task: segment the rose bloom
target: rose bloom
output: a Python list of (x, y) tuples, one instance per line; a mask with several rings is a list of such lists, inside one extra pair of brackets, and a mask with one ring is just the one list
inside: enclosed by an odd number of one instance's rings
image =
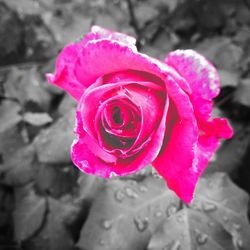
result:
[(76, 114), (76, 125), (75, 132), (78, 138), (72, 143), (71, 156), (74, 163), (81, 171), (108, 179), (114, 175), (122, 176), (133, 173), (151, 164), (166, 181), (168, 186), (185, 202), (189, 203), (192, 199), (195, 187), (199, 177), (207, 165), (209, 160), (219, 145), (220, 138), (229, 139), (233, 133), (226, 119), (219, 118), (211, 119), (212, 105), (212, 99), (219, 94), (219, 78), (216, 70), (212, 64), (199, 54), (192, 50), (179, 50), (168, 53), (165, 63), (138, 52), (135, 45), (136, 41), (133, 37), (107, 30), (97, 26), (93, 26), (90, 33), (85, 36), (80, 42), (71, 44), (65, 47), (59, 55), (56, 64), (56, 70), (54, 74), (47, 74), (48, 81), (63, 89), (73, 97), (78, 103)]

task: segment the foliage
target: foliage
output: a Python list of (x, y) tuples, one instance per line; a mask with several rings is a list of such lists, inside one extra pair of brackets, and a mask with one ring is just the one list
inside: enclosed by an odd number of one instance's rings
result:
[[(250, 242), (249, 209), (249, 186), (250, 116), (250, 75), (249, 71), (250, 59), (250, 16), (249, 1), (225, 0), (184, 1), (172, 0), (151, 1), (147, 0), (114, 1), (102, 0), (88, 1), (46, 0), (0, 0), (0, 7), (0, 154), (0, 249), (64, 250), (77, 249), (89, 250), (96, 249), (167, 249), (171, 250), (190, 249), (249, 249)], [(44, 72), (51, 72), (54, 67), (54, 59), (59, 49), (69, 42), (83, 35), (93, 23), (138, 37), (140, 50), (160, 59), (165, 58), (165, 52), (178, 48), (191, 48), (196, 49), (209, 58), (218, 68), (221, 78), (222, 90), (214, 105), (218, 114), (228, 116), (235, 130), (235, 134), (232, 140), (222, 144), (199, 183), (194, 201), (188, 206), (180, 202), (157, 175), (151, 171), (151, 166), (134, 175), (108, 181), (82, 174), (72, 165), (69, 153), (70, 145), (73, 139), (74, 115), (72, 111), (76, 104), (60, 90), (48, 84), (44, 77)]]

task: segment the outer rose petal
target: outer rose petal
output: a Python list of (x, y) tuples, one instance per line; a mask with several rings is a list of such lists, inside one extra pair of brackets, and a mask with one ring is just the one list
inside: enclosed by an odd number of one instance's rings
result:
[(213, 65), (204, 58), (203, 56), (192, 50), (176, 50), (176, 51), (169, 53), (166, 58), (165, 62), (174, 68), (178, 71), (180, 75), (184, 77), (190, 85), (192, 92), (190, 96), (194, 109), (197, 118), (206, 120), (210, 118), (212, 109), (212, 98), (218, 95), (220, 90), (219, 85), (219, 77), (217, 72)]
[(153, 165), (157, 170), (166, 180), (169, 187), (174, 190), (179, 197), (187, 203), (191, 200), (197, 180), (197, 171), (196, 166), (193, 165), (193, 160), (195, 156), (194, 148), (196, 147), (198, 135), (198, 126), (194, 115), (193, 108), (188, 96), (170, 76), (168, 79), (168, 84), (172, 86), (168, 89), (168, 93), (172, 98), (177, 110), (178, 115), (177, 119), (172, 106), (169, 110), (173, 112), (168, 114), (166, 123), (170, 123), (172, 118), (176, 120), (171, 131), (167, 131), (167, 133), (171, 133), (169, 140), (156, 159), (153, 163)]
[(80, 44), (71, 44), (67, 46), (66, 46), (59, 55), (56, 62), (56, 70), (55, 74), (49, 74), (51, 73), (46, 74), (47, 78), (47, 79), (50, 83), (54, 84), (63, 89), (67, 92), (73, 97), (77, 100), (79, 100), (83, 92), (86, 87), (81, 83), (80, 83), (76, 77), (74, 72), (77, 61), (78, 56), (81, 50), (81, 48)]
[(93, 26), (90, 33), (85, 36), (84, 39), (77, 43), (71, 44), (65, 47), (60, 54), (57, 59), (56, 64), (56, 70), (55, 74), (46, 74), (47, 78), (50, 83), (54, 84), (63, 89), (67, 92), (78, 101), (79, 101), (82, 94), (87, 87), (93, 83), (91, 82), (86, 82), (84, 83), (78, 80), (75, 75), (75, 69), (79, 55), (81, 55), (83, 47), (85, 47), (88, 43), (88, 42), (101, 40), (104, 39), (108, 39), (112, 40), (117, 41), (131, 48), (135, 51), (137, 50), (135, 45), (136, 39), (130, 36), (120, 33), (110, 31), (97, 26)]
[[(230, 126), (225, 119), (217, 118), (213, 120), (209, 121), (212, 109), (212, 99), (219, 94), (219, 78), (216, 70), (211, 63), (208, 62), (205, 58), (194, 51), (190, 50), (177, 50), (169, 54), (166, 59), (166, 63), (174, 67), (188, 82), (192, 90), (192, 94), (189, 96), (193, 107), (200, 131), (197, 144), (193, 149), (195, 153), (192, 165), (193, 169), (197, 170), (194, 172), (187, 172), (186, 175), (187, 178), (192, 175), (192, 182), (187, 187), (185, 201), (190, 202), (192, 198), (192, 194), (199, 177), (207, 166), (209, 160), (219, 145), (220, 138), (228, 139), (228, 138), (232, 137), (233, 132)], [(165, 162), (163, 156), (159, 163), (162, 164)], [(166, 159), (168, 156), (167, 152), (164, 153)], [(178, 187), (174, 186), (174, 190)], [(176, 186), (176, 183), (172, 184)], [(181, 177), (185, 176), (185, 174)]]
[(98, 40), (88, 42), (86, 46), (84, 47), (76, 65), (76, 75), (79, 81), (85, 85), (89, 83), (93, 83), (101, 76), (130, 69), (131, 70), (143, 71), (155, 75), (165, 81), (166, 76), (170, 75), (172, 77), (177, 80), (180, 85), (186, 92), (191, 93), (190, 87), (186, 80), (182, 77), (171, 67), (155, 59), (143, 54), (139, 53), (132, 48), (125, 45), (124, 44), (114, 40)]
[(94, 40), (93, 41), (102, 39), (106, 39), (118, 41), (127, 45), (135, 50), (137, 50), (136, 46), (136, 40), (135, 38), (122, 33), (114, 32), (103, 28), (95, 25), (96, 26), (92, 26), (91, 31), (91, 32), (87, 34), (81, 42), (84, 46), (87, 42)]

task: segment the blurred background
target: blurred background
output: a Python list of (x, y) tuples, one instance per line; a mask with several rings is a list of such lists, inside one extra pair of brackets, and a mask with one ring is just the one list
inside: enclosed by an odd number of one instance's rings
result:
[[(0, 250), (69, 250), (73, 249), (92, 250), (104, 249), (129, 250), (159, 249), (172, 250), (195, 249), (250, 249), (249, 207), (250, 181), (250, 0), (244, 0), (66, 0), (0, 0)], [(137, 38), (137, 47), (142, 52), (163, 60), (167, 52), (181, 48), (189, 48), (197, 50), (215, 64), (221, 78), (222, 91), (213, 104), (216, 116), (228, 117), (236, 133), (231, 140), (224, 142), (211, 161), (198, 186), (195, 201), (188, 206), (184, 204), (169, 190), (165, 186), (164, 182), (148, 167), (134, 175), (107, 181), (80, 173), (72, 164), (70, 157), (70, 146), (75, 136), (73, 135), (75, 102), (61, 90), (48, 84), (44, 76), (46, 72), (54, 72), (55, 57), (66, 44), (80, 40), (94, 23), (105, 28), (129, 34)]]

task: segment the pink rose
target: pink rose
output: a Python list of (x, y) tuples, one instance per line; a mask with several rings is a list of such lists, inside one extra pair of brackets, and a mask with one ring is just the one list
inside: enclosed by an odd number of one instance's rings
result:
[(164, 63), (137, 51), (134, 38), (124, 34), (112, 32), (99, 27), (94, 26), (89, 34), (79, 42), (66, 46), (59, 55), (56, 64), (56, 73), (46, 75), (49, 81), (68, 92), (79, 103), (76, 112), (76, 129), (77, 139), (73, 142), (71, 154), (74, 164), (85, 173), (97, 175), (109, 179), (113, 174), (121, 176), (133, 173), (151, 163), (165, 180), (170, 188), (184, 201), (188, 204), (192, 199), (194, 190), (199, 177), (207, 165), (209, 160), (219, 145), (220, 138), (229, 139), (233, 133), (226, 119), (217, 118), (211, 119), (212, 99), (219, 94), (219, 79), (215, 68), (202, 56), (191, 50), (179, 50), (169, 53)]

